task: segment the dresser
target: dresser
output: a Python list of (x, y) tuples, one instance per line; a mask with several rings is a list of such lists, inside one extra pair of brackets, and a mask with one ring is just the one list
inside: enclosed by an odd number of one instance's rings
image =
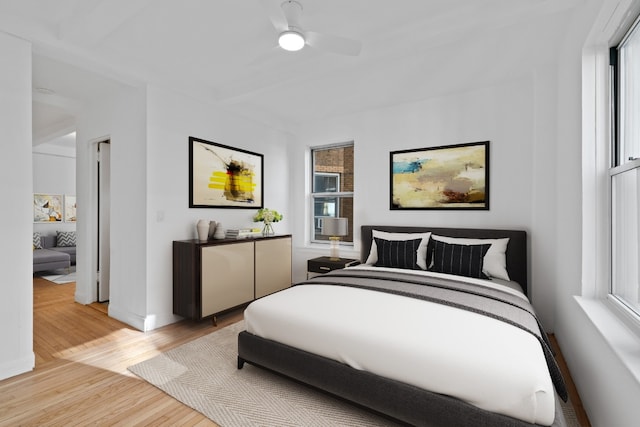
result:
[(197, 320), (212, 318), (215, 324), (217, 315), (248, 303), (258, 298), (291, 286), (292, 278), (291, 243), (291, 235), (277, 235), (275, 236), (241, 239), (225, 239), (202, 242), (198, 240), (189, 240), (173, 241), (173, 313), (187, 318)]

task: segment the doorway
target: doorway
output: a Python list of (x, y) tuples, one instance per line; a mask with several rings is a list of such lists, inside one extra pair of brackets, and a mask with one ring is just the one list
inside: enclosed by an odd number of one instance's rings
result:
[(97, 212), (98, 231), (97, 240), (97, 265), (98, 269), (97, 280), (97, 302), (102, 303), (109, 302), (110, 262), (110, 156), (110, 140), (102, 141), (97, 144), (98, 173), (97, 182), (98, 187), (97, 191), (98, 197), (97, 203), (98, 207)]

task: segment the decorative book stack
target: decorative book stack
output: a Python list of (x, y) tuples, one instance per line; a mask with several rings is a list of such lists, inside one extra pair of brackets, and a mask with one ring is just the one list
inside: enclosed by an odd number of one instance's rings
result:
[(262, 234), (260, 229), (252, 228), (245, 228), (241, 229), (227, 229), (225, 234), (225, 238), (230, 239), (238, 239), (261, 236)]

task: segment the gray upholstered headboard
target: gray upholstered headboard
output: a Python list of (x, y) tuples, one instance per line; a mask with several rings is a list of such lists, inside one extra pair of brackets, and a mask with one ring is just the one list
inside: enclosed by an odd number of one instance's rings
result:
[(371, 247), (373, 229), (388, 232), (399, 232), (403, 233), (414, 232), (431, 232), (435, 234), (450, 237), (483, 238), (510, 238), (506, 253), (507, 271), (511, 280), (518, 282), (523, 289), (526, 295), (529, 295), (528, 282), (528, 272), (527, 267), (528, 263), (527, 252), (527, 231), (519, 230), (470, 229), (460, 228), (446, 228), (411, 226), (375, 226), (365, 225), (361, 227), (361, 236), (362, 240), (361, 251), (361, 258), (362, 262), (366, 261)]

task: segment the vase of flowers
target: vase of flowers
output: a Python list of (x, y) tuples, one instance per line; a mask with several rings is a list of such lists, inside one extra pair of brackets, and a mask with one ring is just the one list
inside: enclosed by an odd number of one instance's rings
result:
[(262, 234), (266, 236), (275, 234), (272, 223), (282, 221), (283, 215), (272, 209), (262, 208), (257, 211), (253, 218), (253, 222), (263, 222), (264, 226), (262, 232)]

